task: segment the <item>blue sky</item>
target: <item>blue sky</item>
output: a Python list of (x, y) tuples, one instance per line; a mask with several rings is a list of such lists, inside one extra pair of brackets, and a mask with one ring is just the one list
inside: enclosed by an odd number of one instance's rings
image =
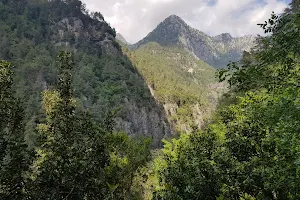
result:
[(82, 0), (90, 11), (100, 11), (108, 22), (131, 43), (134, 43), (146, 36), (151, 31), (162, 21), (169, 16), (173, 14), (180, 16), (184, 20), (191, 26), (212, 36), (227, 32), (236, 37), (251, 34), (264, 34), (256, 24), (263, 22), (268, 19), (272, 11), (277, 13), (281, 13), (291, 0)]

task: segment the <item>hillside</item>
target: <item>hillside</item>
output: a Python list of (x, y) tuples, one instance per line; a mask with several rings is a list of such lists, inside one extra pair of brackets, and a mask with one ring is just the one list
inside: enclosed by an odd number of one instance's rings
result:
[[(41, 117), (41, 92), (57, 82), (57, 71), (54, 67), (56, 62), (56, 57), (60, 50), (65, 50), (73, 52), (76, 65), (74, 72), (74, 93), (79, 107), (84, 110), (89, 110), (99, 123), (103, 123), (106, 118), (112, 110), (116, 109), (120, 110), (115, 117), (115, 130), (124, 131), (131, 136), (143, 135), (153, 138), (153, 146), (158, 146), (164, 136), (170, 136), (171, 131), (164, 114), (163, 108), (157, 105), (143, 79), (133, 67), (130, 61), (123, 55), (120, 47), (115, 40), (116, 33), (105, 21), (101, 13), (88, 14), (81, 2), (76, 0), (64, 1), (49, 1), (45, 0), (35, 1), (20, 0), (16, 1), (0, 1), (0, 59), (11, 61), (15, 67), (16, 79), (15, 86), (18, 94), (24, 101), (27, 118), (27, 130), (32, 130)], [(32, 132), (28, 131), (27, 139), (30, 144), (34, 144), (35, 136)]]
[(124, 51), (129, 58), (134, 64), (140, 74), (144, 77), (147, 84), (156, 100), (163, 106), (168, 117), (169, 123), (173, 125), (178, 132), (191, 132), (194, 127), (201, 128), (205, 121), (212, 112), (217, 103), (219, 97), (222, 93), (225, 87), (217, 84), (215, 78), (215, 70), (207, 64), (202, 61), (197, 59), (184, 50), (176, 47), (163, 47), (156, 43), (150, 43), (141, 46), (135, 51), (126, 50)]
[(229, 61), (237, 61), (241, 59), (244, 51), (248, 51), (254, 46), (255, 36), (246, 36), (237, 38), (233, 38), (230, 34), (226, 33), (222, 34), (218, 36), (212, 37), (200, 31), (193, 28), (188, 25), (179, 17), (175, 15), (172, 15), (159, 24), (158, 26), (143, 39), (131, 47), (136, 48), (142, 45), (151, 42), (155, 42), (163, 46), (175, 46), (186, 50), (200, 59), (204, 61), (212, 66), (216, 68), (222, 68), (226, 67)]

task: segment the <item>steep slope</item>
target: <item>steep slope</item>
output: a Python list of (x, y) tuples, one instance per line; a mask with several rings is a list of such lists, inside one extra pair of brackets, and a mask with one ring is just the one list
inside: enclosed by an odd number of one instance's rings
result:
[(215, 37), (211, 37), (204, 33), (189, 26), (178, 16), (172, 15), (159, 24), (158, 26), (143, 39), (132, 47), (137, 48), (140, 46), (149, 42), (156, 42), (163, 46), (176, 46), (184, 49), (190, 52), (200, 59), (204, 61), (214, 67), (219, 68), (224, 67), (231, 61), (237, 61), (241, 58), (244, 51), (249, 51), (252, 46), (253, 46), (255, 38), (254, 36), (247, 36), (236, 38), (231, 37), (231, 35), (227, 33)]
[[(32, 130), (41, 118), (41, 103), (40, 93), (56, 83), (57, 71), (55, 66), (56, 56), (60, 50), (67, 50), (74, 53), (74, 60), (77, 65), (74, 72), (74, 93), (77, 99), (78, 107), (89, 110), (99, 123), (103, 123), (111, 110), (120, 110), (115, 117), (116, 121), (115, 130), (125, 131), (130, 135), (143, 135), (153, 138), (153, 145), (158, 146), (162, 138), (170, 135), (171, 131), (162, 108), (157, 105), (143, 79), (133, 67), (127, 57), (123, 55), (120, 47), (115, 40), (116, 33), (99, 15), (89, 16), (80, 1), (76, 0), (63, 1), (31, 0), (19, 0), (17, 1), (0, 1), (0, 59), (10, 60), (15, 66), (16, 86), (19, 96), (24, 99), (27, 119), (28, 119), (26, 130)], [(27, 135), (28, 142), (34, 144), (34, 135)]]
[(176, 47), (164, 47), (156, 43), (148, 43), (148, 44), (140, 46), (137, 50), (133, 51), (128, 50), (124, 51), (134, 64), (139, 72), (145, 79), (153, 95), (156, 99), (164, 108), (168, 116), (169, 121), (175, 128), (178, 132), (191, 132), (195, 126), (199, 128), (204, 124), (205, 120), (213, 110), (219, 96), (224, 88), (222, 85), (218, 85), (214, 77), (215, 73), (215, 70), (207, 64), (202, 61), (197, 59), (184, 50)]

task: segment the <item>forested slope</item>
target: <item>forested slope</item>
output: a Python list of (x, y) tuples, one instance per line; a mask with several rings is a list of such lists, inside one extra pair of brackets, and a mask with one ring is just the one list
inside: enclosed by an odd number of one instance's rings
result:
[[(109, 115), (111, 111), (117, 109), (115, 129), (125, 131), (130, 135), (145, 135), (153, 138), (153, 146), (160, 146), (160, 140), (165, 136), (170, 136), (171, 130), (164, 115), (164, 111), (156, 103), (142, 78), (132, 66), (131, 62), (123, 55), (120, 47), (115, 40), (116, 32), (104, 20), (103, 16), (99, 13), (87, 13), (84, 4), (77, 0), (62, 1), (30, 0), (4, 1), (0, 0), (0, 59), (10, 60), (15, 67), (15, 85), (18, 95), (24, 100), (27, 124), (26, 129), (33, 129), (41, 113), (41, 103), (40, 93), (55, 83), (57, 79), (57, 70), (55, 64), (56, 56), (60, 50), (67, 50), (73, 52), (76, 65), (74, 69), (74, 94), (77, 100), (78, 107), (89, 110), (100, 124)], [(34, 135), (29, 134), (27, 139), (30, 143), (34, 142)]]
[(177, 131), (184, 133), (189, 133), (195, 128), (201, 128), (214, 110), (219, 98), (226, 88), (225, 85), (218, 84), (215, 75), (216, 70), (204, 62), (196, 58), (188, 52), (177, 47), (163, 47), (156, 43), (148, 43), (133, 51), (126, 49), (124, 51), (137, 69), (138, 71), (144, 78), (153, 95), (160, 104), (163, 105), (169, 120), (169, 123), (173, 125)]

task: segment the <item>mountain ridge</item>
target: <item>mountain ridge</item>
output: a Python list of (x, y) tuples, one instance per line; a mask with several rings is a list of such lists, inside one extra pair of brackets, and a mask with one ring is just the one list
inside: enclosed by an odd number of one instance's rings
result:
[(157, 25), (157, 27), (141, 40), (130, 47), (136, 49), (142, 45), (151, 42), (155, 42), (163, 46), (176, 46), (184, 49), (195, 55), (195, 56), (216, 68), (220, 68), (224, 67), (231, 61), (236, 61), (240, 60), (244, 51), (248, 51), (254, 46), (255, 36), (251, 35), (247, 35), (240, 37), (233, 37), (228, 33), (223, 33), (219, 35), (215, 36), (211, 36), (197, 29), (193, 28), (186, 23), (183, 19), (176, 15), (171, 15)]

